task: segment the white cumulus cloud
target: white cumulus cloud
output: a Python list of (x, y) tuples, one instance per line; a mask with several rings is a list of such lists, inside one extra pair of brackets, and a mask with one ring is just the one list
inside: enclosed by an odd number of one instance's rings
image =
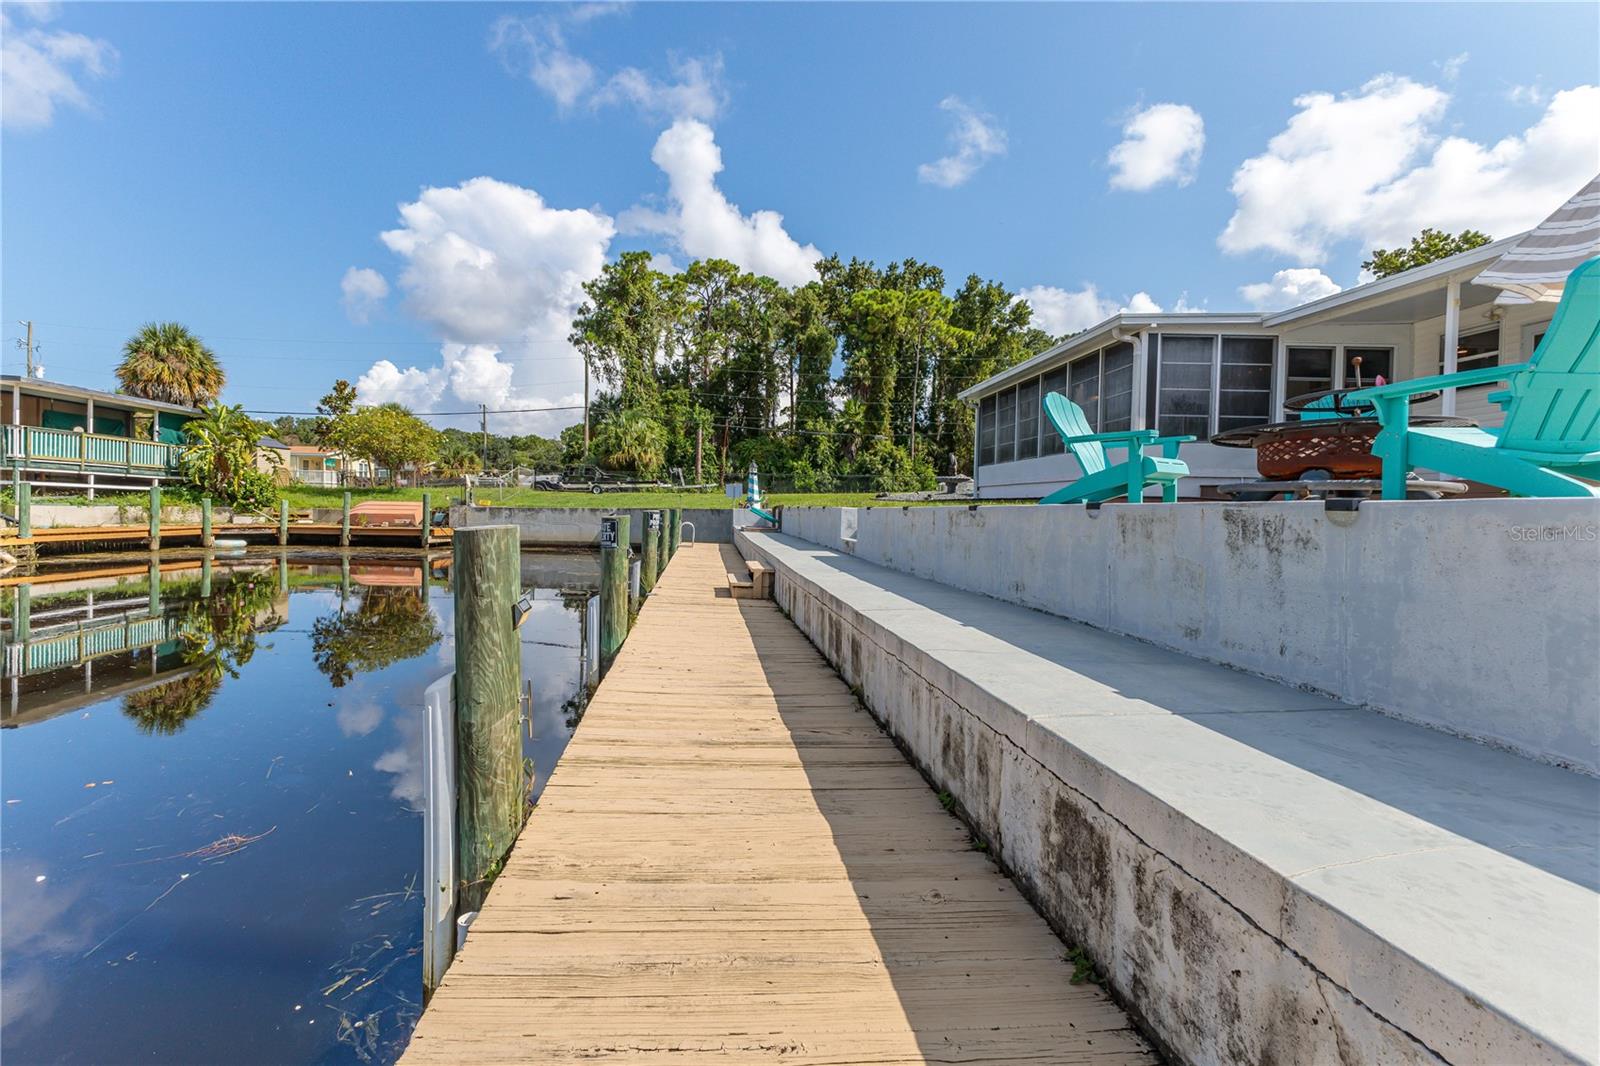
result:
[(602, 16), (626, 10), (625, 5), (590, 5), (575, 7), (562, 14), (523, 18), (505, 15), (492, 27), (490, 46), (512, 72), (525, 75), (564, 111), (585, 108), (592, 110), (611, 105), (630, 104), (650, 118), (713, 120), (724, 106), (723, 67), (720, 56), (671, 60), (671, 77), (664, 79), (636, 67), (625, 67), (606, 77), (568, 45), (568, 31)]
[[(82, 86), (82, 78), (103, 78), (112, 72), (119, 53), (108, 41), (70, 32), (46, 30), (38, 27), (22, 28), (11, 23), (9, 12), (0, 11), (0, 124), (13, 129), (37, 129), (50, 125), (59, 106), (90, 110), (93, 104)], [(41, 23), (56, 16), (55, 5), (6, 5)]]
[(367, 323), (381, 306), (390, 291), (386, 279), (376, 270), (369, 268), (359, 268), (352, 266), (346, 271), (341, 280), (342, 303), (350, 320), (359, 324)]
[(1254, 309), (1266, 311), (1286, 309), (1341, 292), (1341, 287), (1317, 268), (1290, 268), (1275, 272), (1269, 281), (1244, 285), (1239, 288), (1240, 295)]
[(1231, 187), (1238, 205), (1217, 243), (1227, 252), (1273, 251), (1310, 266), (1324, 261), (1332, 244), (1354, 238), (1368, 247), (1402, 244), (1426, 225), (1453, 231), (1471, 227), (1503, 238), (1538, 223), (1594, 175), (1600, 155), (1600, 87), (1582, 86), (1554, 94), (1538, 122), (1524, 131), (1487, 144), (1437, 132), (1451, 99), (1446, 91), (1388, 73), (1370, 81), (1352, 94), (1311, 93), (1296, 99), (1297, 112), (1261, 154), (1246, 160), (1235, 173)]
[(693, 119), (678, 120), (658, 138), (650, 158), (667, 175), (669, 205), (664, 211), (634, 206), (618, 219), (624, 232), (665, 235), (689, 258), (723, 257), (749, 271), (771, 277), (787, 285), (799, 285), (817, 278), (814, 265), (822, 256), (814, 245), (798, 243), (784, 228), (782, 214), (769, 210), (757, 210), (746, 216), (716, 185), (716, 176), (723, 168), (721, 153), (710, 126)]
[(1141, 291), (1122, 301), (1103, 296), (1094, 284), (1086, 284), (1082, 289), (1068, 290), (1052, 286), (1034, 286), (1022, 288), (1017, 295), (1033, 309), (1032, 324), (1055, 336), (1076, 333), (1099, 323), (1120, 312), (1135, 314), (1160, 314), (1163, 308), (1148, 293)]
[(952, 115), (954, 125), (949, 135), (950, 153), (932, 162), (918, 165), (918, 181), (946, 188), (962, 186), (992, 157), (1005, 154), (1007, 147), (1007, 136), (994, 117), (980, 112), (952, 94), (941, 101), (938, 107)]
[[(582, 284), (600, 274), (615, 228), (610, 217), (592, 210), (552, 208), (533, 190), (481, 176), (454, 187), (426, 187), (415, 202), (400, 205), (401, 227), (381, 233), (381, 240), (404, 264), (397, 281), (408, 311), (433, 329), (441, 341), (440, 362), (432, 367), (400, 366), (387, 359), (375, 363), (356, 383), (362, 403), (400, 402), (414, 408), (470, 408), (482, 402), (495, 409), (559, 406), (581, 402), (582, 361), (566, 339), (574, 314), (584, 299)], [(515, 431), (549, 433), (582, 417), (574, 412), (505, 415), (499, 424)]]
[(1145, 191), (1165, 182), (1187, 185), (1194, 179), (1205, 143), (1204, 123), (1201, 115), (1190, 106), (1173, 103), (1159, 103), (1135, 112), (1123, 126), (1124, 139), (1110, 151), (1108, 161), (1112, 169), (1111, 188), (1135, 191)]

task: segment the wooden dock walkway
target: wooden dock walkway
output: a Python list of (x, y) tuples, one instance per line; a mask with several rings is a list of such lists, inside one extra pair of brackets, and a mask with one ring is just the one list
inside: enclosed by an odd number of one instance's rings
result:
[(1061, 943), (951, 816), (806, 639), (770, 601), (729, 598), (726, 574), (742, 566), (731, 546), (681, 547), (597, 693), (451, 969), (419, 1022), (404, 1064), (602, 1061), (831, 1063), (1144, 1063), (1156, 1061), (1119, 1009), (1093, 984), (1073, 985)]

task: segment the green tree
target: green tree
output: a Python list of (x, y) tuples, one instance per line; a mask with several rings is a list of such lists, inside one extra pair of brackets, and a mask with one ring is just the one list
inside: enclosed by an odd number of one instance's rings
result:
[[(245, 414), (242, 407), (213, 404), (202, 409), (200, 416), (189, 421), (184, 428), (186, 439), (181, 455), (182, 466), (189, 481), (204, 493), (222, 498), (232, 505), (259, 508), (275, 503), (277, 492), (270, 474), (256, 468), (257, 443), (269, 427)], [(274, 463), (278, 461), (275, 452), (260, 452)]]
[(124, 697), (121, 709), (145, 734), (170, 735), (181, 731), (189, 721), (210, 705), (227, 677), (235, 678), (259, 648), (261, 636), (280, 627), (286, 619), (284, 611), (275, 607), (278, 592), (271, 573), (257, 570), (226, 575), (208, 599), (187, 599), (179, 610), (177, 658), (183, 672), (180, 676)]
[(326, 616), (312, 623), (313, 658), (319, 670), (327, 676), (333, 687), (343, 687), (357, 674), (381, 669), (394, 663), (422, 655), (440, 641), (441, 632), (424, 596), (415, 588), (370, 587), (363, 591), (358, 609), (353, 612)]
[(349, 417), (354, 411), (357, 398), (356, 390), (347, 380), (337, 379), (330, 391), (319, 402), (316, 408), (318, 414), (312, 425), (312, 440), (322, 447), (339, 449), (342, 445), (342, 435)]
[(183, 325), (175, 322), (147, 323), (124, 344), (122, 359), (115, 372), (122, 390), (127, 394), (153, 400), (195, 407), (215, 403), (225, 385), (225, 374), (214, 353)]
[(1380, 279), (1488, 244), (1493, 238), (1479, 231), (1468, 229), (1454, 235), (1430, 227), (1423, 229), (1419, 235), (1411, 239), (1409, 246), (1390, 249), (1375, 248), (1370, 259), (1362, 262), (1362, 268), (1371, 272)]
[(610, 467), (635, 470), (642, 478), (654, 478), (659, 476), (665, 464), (666, 450), (666, 433), (660, 422), (639, 410), (623, 410), (608, 418), (600, 427), (594, 439), (595, 453)]
[(358, 458), (365, 458), (390, 471), (391, 482), (397, 486), (400, 472), (408, 467), (419, 468), (436, 458), (441, 434), (401, 405), (391, 403), (375, 407), (357, 409), (345, 418), (346, 425), (341, 434), (341, 449)]
[(441, 442), (435, 462), (436, 473), (447, 478), (458, 478), (481, 472), (482, 466), (481, 456), (466, 443), (445, 437)]
[(603, 268), (601, 275), (583, 285), (587, 299), (575, 316), (569, 340), (583, 357), (591, 375), (616, 387), (626, 407), (652, 409), (657, 392), (656, 365), (671, 331), (670, 310), (662, 275), (651, 267), (649, 252), (626, 252)]

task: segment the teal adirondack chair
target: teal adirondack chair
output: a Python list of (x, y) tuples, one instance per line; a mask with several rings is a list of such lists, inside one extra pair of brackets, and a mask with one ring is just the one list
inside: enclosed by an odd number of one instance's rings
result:
[[(1196, 440), (1193, 436), (1160, 437), (1154, 430), (1141, 430), (1093, 433), (1081, 408), (1062, 394), (1052, 392), (1046, 396), (1043, 404), (1046, 415), (1083, 470), (1083, 477), (1042, 498), (1040, 503), (1051, 504), (1105, 501), (1125, 496), (1130, 503), (1141, 503), (1144, 489), (1147, 485), (1160, 485), (1164, 502), (1176, 502), (1178, 481), (1189, 474), (1186, 464), (1177, 457), (1180, 444)], [(1116, 464), (1109, 464), (1105, 449), (1106, 444), (1127, 448), (1127, 460)], [(1144, 448), (1161, 445), (1163, 456), (1144, 455)]]
[[(1372, 400), (1381, 426), (1372, 451), (1383, 460), (1382, 498), (1404, 499), (1407, 472), (1420, 467), (1496, 486), (1519, 496), (1600, 497), (1600, 487), (1579, 478), (1600, 480), (1600, 257), (1584, 262), (1569, 277), (1553, 321), (1528, 363), (1479, 369), (1388, 384), (1352, 393), (1346, 400)], [(1488, 397), (1505, 411), (1504, 424), (1496, 429), (1410, 426), (1410, 397), (1418, 392), (1502, 381), (1511, 387)]]

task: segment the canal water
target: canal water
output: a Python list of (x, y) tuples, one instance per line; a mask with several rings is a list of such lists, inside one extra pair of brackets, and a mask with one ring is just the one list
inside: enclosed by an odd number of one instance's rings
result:
[[(0, 698), (0, 1058), (6, 1063), (389, 1063), (401, 1052), (421, 1009), (423, 690), (454, 665), (448, 566), (415, 557), (250, 554), (240, 558), (162, 555), (158, 572), (112, 573), (3, 590), (4, 666)], [(535, 598), (519, 633), (533, 702), (523, 744), (532, 800), (543, 786), (582, 713), (596, 643), (598, 562), (593, 556), (525, 555), (522, 582)]]

